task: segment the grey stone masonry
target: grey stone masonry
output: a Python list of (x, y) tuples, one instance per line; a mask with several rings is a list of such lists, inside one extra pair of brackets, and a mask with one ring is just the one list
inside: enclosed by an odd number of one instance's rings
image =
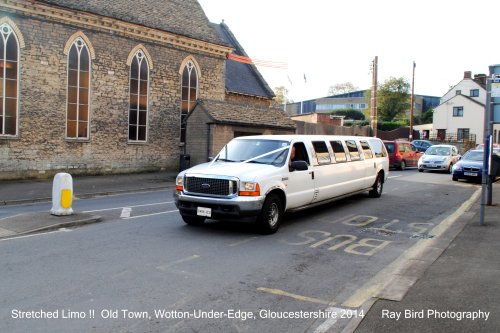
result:
[[(71, 22), (65, 23), (60, 19), (51, 19), (35, 12), (31, 13), (12, 10), (0, 6), (0, 18), (8, 18), (18, 29), (26, 46), (20, 50), (18, 137), (0, 137), (0, 179), (48, 177), (62, 170), (74, 174), (95, 174), (178, 169), (180, 142), (181, 65), (188, 56), (195, 60), (199, 68), (199, 97), (220, 100), (225, 98), (224, 82), (225, 58), (215, 52), (197, 51), (195, 47), (181, 47), (132, 35), (127, 37), (126, 32), (117, 33), (99, 28), (81, 27)], [(66, 138), (67, 55), (64, 51), (65, 46), (73, 35), (78, 32), (85, 36), (95, 57), (92, 61), (90, 87), (90, 136), (88, 140), (70, 140)], [(129, 77), (130, 67), (126, 64), (130, 54), (138, 45), (142, 45), (151, 58), (149, 84), (148, 142), (142, 143), (131, 143), (128, 139)], [(196, 34), (190, 30), (191, 35), (203, 35), (205, 29), (210, 30), (206, 16), (196, 13), (201, 28)], [(211, 32), (205, 40), (216, 40), (215, 33)], [(190, 1), (187, 10), (197, 1)], [(85, 3), (78, 1), (67, 1), (74, 3)], [(174, 1), (177, 7), (181, 2)], [(89, 1), (94, 4), (98, 1)]]

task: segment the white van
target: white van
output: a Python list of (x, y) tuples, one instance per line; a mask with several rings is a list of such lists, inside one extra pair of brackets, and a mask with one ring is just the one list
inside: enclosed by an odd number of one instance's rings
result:
[(198, 165), (181, 172), (176, 179), (175, 202), (184, 221), (192, 225), (202, 224), (206, 218), (225, 219), (254, 216), (262, 232), (273, 233), (277, 231), (284, 213), (302, 209), (328, 202), (366, 191), (373, 197), (381, 197), (383, 185), (388, 176), (389, 161), (385, 146), (380, 139), (371, 137), (311, 135), (268, 135), (239, 137), (230, 141), (211, 162)]

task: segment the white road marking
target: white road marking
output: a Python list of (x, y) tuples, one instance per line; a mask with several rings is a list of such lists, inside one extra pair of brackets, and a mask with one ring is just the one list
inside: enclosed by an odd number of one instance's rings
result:
[(0, 239), (0, 242), (5, 241), (20, 239), (46, 235), (56, 233), (66, 232), (70, 232), (73, 230), (65, 228), (61, 228), (58, 230), (41, 233), (38, 233), (26, 235), (16, 236), (8, 238)]
[(177, 208), (176, 210), (167, 211), (155, 213), (142, 215), (135, 216), (129, 217), (124, 217), (123, 219), (127, 220), (128, 219), (133, 219), (145, 217), (154, 216), (158, 215), (171, 213), (176, 212), (178, 212)]
[[(127, 206), (130, 208), (143, 207), (157, 205), (167, 204), (174, 203), (174, 201), (170, 201), (168, 202), (163, 202), (148, 204), (137, 205)], [(113, 210), (117, 210), (125, 208), (124, 206), (120, 206), (122, 207), (117, 207), (94, 210), (84, 211), (81, 213), (88, 213), (106, 211)]]
[(402, 175), (397, 175), (399, 176), (389, 176), (388, 179), (390, 179), (402, 177)]
[(122, 210), (120, 217), (121, 218), (129, 218), (131, 214), (132, 208), (128, 207), (124, 207)]
[(22, 214), (18, 214), (14, 215), (1, 218), (0, 219), (1, 220), (3, 220), (19, 216), (26, 214), (24, 213), (20, 213)]
[(331, 312), (332, 316), (319, 326), (318, 326), (314, 332), (315, 333), (323, 333), (328, 331), (337, 321), (340, 316), (342, 309), (334, 307), (330, 307), (326, 309), (326, 312)]
[[(361, 306), (367, 301), (381, 292), (388, 283), (398, 277), (394, 272), (398, 272), (398, 268), (401, 267), (412, 258), (419, 258), (426, 249), (433, 243), (428, 240), (420, 240), (402, 254), (395, 260), (386, 266), (368, 281), (360, 288), (355, 291), (342, 305), (351, 308), (357, 308)], [(428, 233), (434, 236), (433, 241), (437, 239), (464, 213), (470, 209), (470, 207), (480, 198), (481, 189), (479, 189), (474, 192), (470, 198), (466, 201), (452, 214), (447, 217)]]
[(327, 301), (315, 298), (299, 295), (291, 293), (278, 289), (267, 288), (263, 287), (260, 287), (256, 290), (276, 295), (283, 296), (302, 301), (320, 304), (329, 305), (335, 305), (335, 302), (331, 301)]

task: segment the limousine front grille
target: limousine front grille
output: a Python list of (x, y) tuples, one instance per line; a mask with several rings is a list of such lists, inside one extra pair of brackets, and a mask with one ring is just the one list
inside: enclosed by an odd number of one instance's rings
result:
[(236, 180), (215, 178), (209, 178), (189, 176), (185, 178), (185, 187), (188, 193), (193, 193), (206, 195), (225, 196), (231, 196), (237, 194), (238, 188), (238, 184)]

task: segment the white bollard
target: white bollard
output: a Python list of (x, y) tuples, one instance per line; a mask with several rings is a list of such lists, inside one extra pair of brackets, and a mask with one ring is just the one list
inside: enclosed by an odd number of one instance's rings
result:
[(66, 215), (72, 215), (73, 213), (72, 205), (73, 191), (73, 184), (71, 175), (67, 173), (59, 173), (54, 176), (52, 195), (52, 208), (49, 212), (53, 215), (61, 216)]

